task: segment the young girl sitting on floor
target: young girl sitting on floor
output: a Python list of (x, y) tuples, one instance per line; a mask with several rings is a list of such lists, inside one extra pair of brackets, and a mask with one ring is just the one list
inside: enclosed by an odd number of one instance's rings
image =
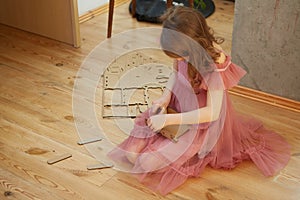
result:
[[(207, 164), (213, 168), (231, 169), (244, 160), (252, 160), (261, 172), (267, 176), (272, 176), (287, 165), (290, 157), (290, 146), (281, 136), (264, 128), (260, 121), (235, 113), (228, 94), (228, 90), (237, 84), (246, 73), (243, 69), (231, 62), (230, 56), (224, 53), (219, 44), (223, 42), (222, 39), (216, 38), (204, 18), (197, 10), (186, 7), (178, 6), (169, 9), (162, 17), (163, 23), (163, 28), (161, 36), (161, 46), (165, 53), (174, 59), (174, 72), (161, 98), (153, 102), (153, 106), (136, 119), (134, 128), (129, 137), (116, 148), (109, 153), (109, 157), (116, 162), (124, 163), (128, 165), (131, 172), (137, 176), (140, 181), (155, 191), (165, 195), (184, 183), (188, 177), (199, 177)], [(176, 143), (160, 134), (161, 130), (171, 125), (182, 125), (189, 125), (189, 129), (180, 137)], [(177, 113), (166, 113), (167, 108), (174, 110)]]

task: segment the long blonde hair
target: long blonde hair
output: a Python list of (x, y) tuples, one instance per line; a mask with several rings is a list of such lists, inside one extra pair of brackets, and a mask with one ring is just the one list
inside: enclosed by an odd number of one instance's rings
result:
[(216, 61), (220, 55), (220, 52), (214, 48), (213, 43), (220, 44), (224, 42), (223, 38), (214, 36), (214, 32), (212, 28), (208, 26), (206, 20), (198, 10), (191, 8), (183, 6), (174, 6), (166, 11), (161, 17), (160, 19), (163, 23), (163, 28), (165, 28), (180, 32), (188, 36), (199, 43), (209, 54), (214, 61)]
[[(206, 61), (211, 60), (215, 63), (220, 56), (220, 51), (214, 47), (213, 43), (220, 44), (225, 40), (219, 37), (215, 37), (212, 28), (209, 27), (205, 19), (199, 11), (195, 9), (183, 6), (176, 6), (167, 10), (166, 13), (161, 16), (162, 26), (163, 24), (163, 29), (160, 41), (162, 47), (166, 54), (173, 58), (187, 56), (192, 57), (193, 63), (189, 62), (188, 73), (191, 80), (193, 80), (197, 77), (199, 77), (197, 74), (197, 69), (199, 73), (199, 67), (204, 67), (209, 65)], [(181, 39), (182, 37), (178, 37), (178, 33), (184, 35), (194, 41), (194, 43), (198, 44), (204, 49), (206, 53), (197, 52), (195, 48), (196, 45), (191, 45), (191, 42), (186, 42), (186, 39)], [(191, 81), (192, 86), (194, 81)]]

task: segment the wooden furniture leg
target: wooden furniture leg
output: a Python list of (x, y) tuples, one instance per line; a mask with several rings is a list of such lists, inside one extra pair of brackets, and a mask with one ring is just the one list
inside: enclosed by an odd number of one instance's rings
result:
[(111, 37), (112, 29), (113, 18), (114, 8), (114, 2), (116, 1), (112, 0), (109, 0), (109, 10), (108, 23), (107, 38), (110, 38)]
[(136, 9), (136, 0), (132, 0), (132, 7), (131, 14), (132, 12), (132, 17), (135, 17)]

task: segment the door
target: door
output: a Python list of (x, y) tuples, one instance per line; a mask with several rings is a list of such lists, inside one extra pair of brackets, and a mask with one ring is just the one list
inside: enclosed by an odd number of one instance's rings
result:
[(78, 13), (77, 0), (0, 0), (0, 23), (18, 28), (27, 31), (51, 38), (60, 41), (70, 44), (76, 47), (80, 47), (80, 35), (78, 17)]

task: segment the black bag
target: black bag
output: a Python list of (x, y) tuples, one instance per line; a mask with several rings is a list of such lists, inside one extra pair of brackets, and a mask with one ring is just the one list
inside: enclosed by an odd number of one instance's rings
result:
[[(166, 10), (167, 9), (166, 0), (136, 0), (136, 9), (135, 16), (138, 21), (143, 21), (155, 23), (160, 23), (159, 18)], [(215, 6), (212, 0), (204, 0), (205, 5), (204, 7), (198, 6), (199, 7), (197, 9), (202, 13), (204, 17), (207, 17), (211, 15), (215, 10)], [(173, 0), (173, 5), (178, 5), (189, 6), (189, 1), (187, 0)], [(129, 6), (129, 12), (132, 13), (132, 1)], [(194, 8), (196, 8), (197, 7), (194, 3)]]

